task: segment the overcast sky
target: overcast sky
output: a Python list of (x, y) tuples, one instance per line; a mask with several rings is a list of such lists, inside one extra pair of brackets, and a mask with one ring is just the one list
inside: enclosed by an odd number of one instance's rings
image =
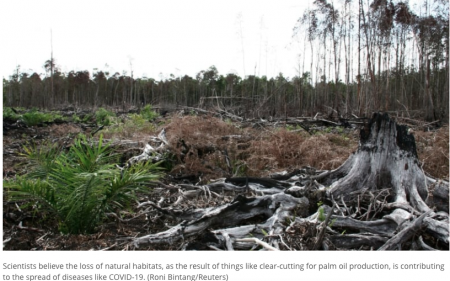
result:
[[(122, 73), (125, 69), (130, 75), (130, 61), (136, 77), (168, 78), (169, 74), (194, 76), (200, 71), (215, 65), (221, 74), (233, 72), (241, 76), (255, 73), (255, 65), (257, 75), (275, 76), (280, 72), (289, 77), (296, 75), (300, 49), (292, 38), (293, 28), (310, 1), (290, 0), (264, 0), (254, 1), (244, 0), (236, 1), (232, 0), (146, 1), (56, 1), (2, 1), (0, 16), (2, 42), (1, 47), (1, 70), (3, 78), (11, 75), (18, 64), (22, 71), (44, 72), (43, 63), (50, 58), (51, 44), (51, 29), (53, 40), (53, 53), (57, 64), (64, 72), (72, 70), (87, 70), (92, 72), (94, 68)], [(245, 61), (245, 68), (243, 62), (243, 53)]]

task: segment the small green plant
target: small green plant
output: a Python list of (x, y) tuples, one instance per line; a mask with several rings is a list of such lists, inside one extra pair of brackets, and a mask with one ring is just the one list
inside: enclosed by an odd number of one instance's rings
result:
[(77, 115), (75, 112), (72, 116), (72, 122), (75, 123), (79, 123), (81, 122), (81, 118), (78, 116)]
[(61, 153), (61, 148), (58, 147), (56, 143), (46, 142), (38, 146), (34, 143), (27, 144), (23, 147), (24, 153), (19, 155), (26, 157), (28, 161), (25, 164), (28, 171), (27, 177), (31, 178), (40, 179), (46, 179), (49, 173), (56, 168), (56, 160), (57, 156)]
[(336, 221), (337, 219), (336, 218), (332, 220), (331, 221), (328, 225), (328, 227), (330, 227), (331, 228)]
[(340, 135), (333, 134), (333, 135), (328, 136), (328, 140), (332, 143), (339, 146), (344, 147), (349, 147), (347, 146), (351, 145), (350, 138), (342, 134)]
[(151, 122), (159, 116), (159, 114), (153, 110), (151, 105), (149, 104), (142, 109), (140, 114), (147, 120)]
[(129, 114), (130, 120), (132, 125), (139, 127), (143, 127), (145, 124), (147, 120), (143, 115), (135, 114), (131, 114), (130, 116)]
[(112, 111), (109, 111), (103, 108), (99, 108), (95, 113), (96, 123), (99, 125), (109, 126), (112, 122), (112, 118), (116, 116)]
[(118, 160), (118, 156), (110, 146), (110, 144), (104, 144), (102, 135), (97, 143), (81, 135), (75, 141), (71, 148), (66, 152), (60, 150), (57, 146), (48, 144), (42, 147), (27, 147), (25, 154), (29, 160), (28, 173), (13, 180), (3, 182), (10, 200), (25, 200), (39, 211), (45, 214), (52, 214), (58, 221), (60, 231), (66, 233), (93, 233), (96, 228), (106, 217), (105, 212), (117, 212), (129, 206), (136, 198), (136, 192), (146, 193), (150, 191), (148, 184), (159, 177), (159, 169), (157, 164), (147, 163), (139, 163), (121, 171), (115, 165)]
[(336, 131), (339, 135), (340, 134), (344, 133), (344, 128), (342, 127), (336, 127)]
[(318, 220), (322, 222), (323, 221), (325, 221), (326, 217), (325, 212), (324, 214), (324, 209), (323, 207), (319, 207), (318, 212)]
[(151, 122), (152, 121), (156, 119), (159, 115), (156, 111), (153, 110), (151, 105), (149, 104), (147, 104), (141, 111), (141, 115), (147, 120)]
[(20, 115), (15, 113), (10, 107), (3, 107), (3, 119), (7, 119), (18, 120), (20, 116)]
[(148, 122), (142, 115), (138, 114), (130, 114), (119, 123), (116, 117), (112, 119), (114, 123), (103, 131), (106, 135), (110, 135), (115, 137), (119, 134), (125, 137), (132, 137), (136, 133), (144, 133), (146, 134), (155, 132), (156, 126), (152, 123)]
[(33, 126), (44, 123), (45, 122), (52, 122), (58, 119), (61, 120), (64, 118), (59, 114), (53, 112), (47, 113), (42, 112), (38, 111), (35, 107), (28, 112), (24, 113), (21, 118), (27, 126)]
[(89, 114), (85, 114), (81, 119), (81, 122), (83, 123), (87, 123), (92, 121), (90, 120), (93, 119), (94, 115), (90, 113), (87, 113)]
[(324, 130), (325, 133), (331, 133), (332, 129), (331, 127), (326, 127)]
[(235, 176), (244, 176), (247, 174), (248, 168), (246, 161), (238, 160), (237, 161), (233, 161), (231, 165), (232, 167), (232, 175)]
[[(326, 220), (326, 215), (323, 207), (319, 207), (318, 212), (318, 219), (321, 223), (322, 222)], [(328, 223), (328, 227), (332, 227), (336, 220), (337, 219), (332, 219), (334, 220), (330, 220), (332, 221)]]
[(304, 132), (304, 129), (299, 125), (294, 125), (296, 126), (288, 124), (287, 123), (286, 127), (285, 127), (287, 131), (300, 131), (302, 128)]

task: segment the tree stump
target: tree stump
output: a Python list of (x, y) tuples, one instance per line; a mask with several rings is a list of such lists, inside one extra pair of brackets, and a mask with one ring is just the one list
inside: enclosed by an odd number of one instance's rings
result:
[[(365, 191), (372, 196), (367, 212), (366, 220), (370, 217), (370, 208), (375, 211), (375, 204), (380, 203), (377, 208), (394, 209), (390, 213), (384, 216), (382, 220), (374, 221), (361, 221), (357, 222), (350, 218), (336, 217), (336, 225), (358, 229), (375, 233), (394, 234), (395, 230), (427, 212), (427, 217), (421, 217), (421, 227), (425, 227), (438, 239), (448, 244), (448, 194), (445, 199), (445, 190), (448, 193), (448, 182), (439, 182), (426, 176), (421, 167), (417, 155), (414, 137), (406, 126), (398, 125), (385, 113), (374, 113), (372, 119), (360, 130), (360, 144), (356, 152), (351, 155), (346, 162), (337, 169), (325, 172), (312, 178), (329, 187), (327, 191), (327, 196), (331, 201), (361, 204), (362, 195)], [(382, 202), (375, 197), (382, 189), (389, 193)], [(437, 214), (433, 211), (440, 211), (445, 218), (439, 220), (433, 219)], [(433, 200), (433, 196), (439, 196), (439, 200)], [(432, 185), (434, 190), (429, 189)], [(371, 228), (376, 223), (376, 227)]]

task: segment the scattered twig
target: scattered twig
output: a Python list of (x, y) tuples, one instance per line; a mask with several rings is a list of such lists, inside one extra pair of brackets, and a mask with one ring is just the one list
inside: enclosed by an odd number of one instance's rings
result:
[(17, 227), (18, 229), (25, 230), (33, 231), (38, 232), (45, 232), (44, 230), (32, 227), (26, 227), (22, 226), (22, 221), (20, 221), (19, 225)]
[(239, 242), (251, 242), (257, 244), (270, 251), (280, 251), (274, 247), (271, 246), (267, 243), (257, 238), (243, 238), (241, 239), (237, 239), (234, 241)]
[(323, 239), (330, 219), (335, 207), (335, 205), (334, 203), (328, 214), (323, 224), (322, 224), (323, 226), (316, 242), (313, 249), (315, 250), (319, 249), (319, 248), (322, 244)]

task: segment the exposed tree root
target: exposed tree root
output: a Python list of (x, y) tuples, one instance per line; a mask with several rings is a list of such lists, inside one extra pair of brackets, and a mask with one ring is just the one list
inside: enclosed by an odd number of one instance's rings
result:
[[(445, 181), (437, 181), (424, 175), (418, 160), (414, 138), (405, 126), (398, 125), (385, 114), (376, 113), (361, 131), (360, 147), (339, 168), (317, 174), (306, 169), (298, 170), (285, 174), (275, 175), (270, 178), (230, 178), (202, 186), (182, 184), (169, 188), (162, 186), (159, 191), (170, 193), (169, 197), (162, 196), (158, 203), (148, 202), (140, 205), (149, 205), (162, 215), (171, 217), (180, 223), (163, 232), (146, 235), (132, 240), (135, 246), (157, 243), (183, 243), (183, 249), (246, 250), (257, 248), (265, 250), (290, 249), (293, 244), (302, 249), (376, 249), (380, 250), (409, 249), (435, 250), (424, 241), (423, 237), (444, 249), (448, 249), (449, 239), (449, 184)], [(197, 208), (186, 201), (203, 198), (208, 202), (229, 197), (235, 200), (218, 206)], [(130, 159), (129, 163), (159, 157), (167, 142), (161, 139), (159, 148), (143, 156)], [(178, 199), (170, 201), (174, 196)]]
[(170, 216), (175, 216), (184, 221), (164, 232), (144, 236), (134, 240), (134, 244), (137, 246), (148, 243), (173, 243), (179, 240), (187, 238), (194, 235), (197, 235), (209, 228), (226, 227), (238, 225), (256, 217), (263, 217), (267, 218), (265, 222), (243, 230), (230, 229), (217, 231), (215, 232), (218, 244), (223, 244), (219, 241), (226, 242), (226, 238), (219, 233), (225, 232), (230, 236), (237, 238), (244, 238), (251, 234), (258, 236), (263, 236), (265, 232), (270, 234), (275, 233), (279, 233), (282, 229), (281, 225), (286, 217), (292, 216), (295, 209), (296, 213), (306, 215), (309, 201), (305, 198), (295, 198), (287, 194), (279, 193), (280, 194), (260, 196), (255, 198), (247, 198), (239, 195), (233, 202), (218, 207), (201, 209), (188, 210), (185, 212), (179, 213), (169, 209), (163, 209), (153, 205), (160, 211)]

